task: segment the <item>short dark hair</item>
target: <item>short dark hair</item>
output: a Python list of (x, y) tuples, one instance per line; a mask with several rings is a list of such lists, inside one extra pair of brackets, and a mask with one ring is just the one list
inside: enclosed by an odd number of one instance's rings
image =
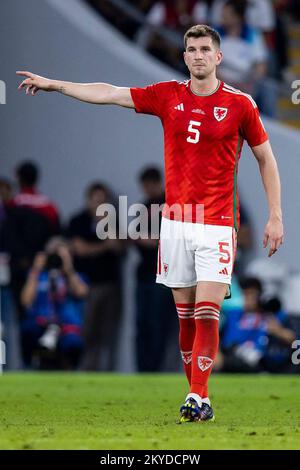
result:
[(22, 163), (17, 167), (16, 172), (19, 182), (19, 184), (23, 186), (27, 185), (29, 186), (33, 186), (37, 183), (39, 175), (39, 171), (37, 165), (34, 163), (30, 161), (26, 161)]
[(224, 7), (229, 6), (233, 9), (235, 13), (243, 19), (244, 19), (246, 14), (246, 10), (248, 6), (248, 1), (246, 0), (227, 0), (224, 5)]
[(257, 278), (253, 277), (246, 277), (240, 281), (240, 285), (242, 290), (249, 289), (256, 289), (261, 295), (263, 290), (261, 281)]
[(86, 191), (86, 195), (88, 199), (91, 197), (93, 193), (97, 191), (101, 191), (105, 193), (106, 197), (107, 196), (109, 195), (109, 191), (107, 186), (103, 183), (101, 182), (93, 182), (87, 187)]
[(221, 39), (219, 34), (216, 30), (211, 27), (207, 25), (195, 25), (193, 26), (187, 30), (184, 36), (184, 43), (185, 49), (187, 46), (187, 42), (188, 38), (210, 37), (215, 45), (219, 48), (220, 48), (221, 44)]
[(149, 167), (147, 168), (146, 168), (140, 173), (139, 178), (140, 182), (142, 183), (150, 181), (153, 182), (161, 182), (162, 180), (162, 176), (160, 170), (156, 167)]

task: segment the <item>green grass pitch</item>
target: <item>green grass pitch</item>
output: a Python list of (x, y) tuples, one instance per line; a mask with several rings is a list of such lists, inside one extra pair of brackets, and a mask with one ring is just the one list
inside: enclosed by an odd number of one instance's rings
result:
[(300, 449), (300, 409), (299, 398), (300, 376), (269, 376), (265, 375), (247, 376), (214, 375), (211, 379), (210, 391), (216, 415), (215, 423), (200, 423), (176, 424), (179, 408), (187, 392), (185, 377), (179, 374), (150, 375), (90, 374), (25, 373), (7, 374), (0, 378), (0, 404), (1, 408), (0, 449), (96, 449), (100, 450), (127, 449), (163, 450), (220, 449)]

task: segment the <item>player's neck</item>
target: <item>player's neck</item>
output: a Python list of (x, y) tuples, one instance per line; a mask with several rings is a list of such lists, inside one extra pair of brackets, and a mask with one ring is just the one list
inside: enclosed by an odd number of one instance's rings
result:
[(218, 89), (219, 85), (219, 81), (216, 77), (216, 76), (209, 77), (202, 79), (197, 79), (196, 77), (192, 76), (191, 77), (191, 84), (190, 86), (193, 93), (197, 95), (209, 95), (213, 93)]

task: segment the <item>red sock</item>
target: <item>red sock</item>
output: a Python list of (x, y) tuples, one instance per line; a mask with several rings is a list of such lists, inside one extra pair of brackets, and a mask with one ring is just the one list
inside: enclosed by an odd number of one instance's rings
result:
[(212, 368), (213, 362), (217, 354), (219, 342), (219, 321), (220, 306), (214, 303), (205, 301), (206, 302), (200, 302), (195, 305), (195, 320), (196, 330), (192, 356), (192, 377), (191, 392), (197, 394), (202, 398), (206, 398), (208, 395), (208, 381)]
[(208, 384), (206, 384), (206, 386), (204, 388), (203, 394), (201, 398), (208, 398), (209, 394), (208, 391)]
[(176, 304), (176, 307), (179, 319), (179, 345), (182, 358), (187, 379), (191, 386), (192, 360), (192, 354), (193, 346), (195, 335), (196, 327), (195, 329), (194, 310), (195, 306), (194, 303), (188, 303), (184, 304)]

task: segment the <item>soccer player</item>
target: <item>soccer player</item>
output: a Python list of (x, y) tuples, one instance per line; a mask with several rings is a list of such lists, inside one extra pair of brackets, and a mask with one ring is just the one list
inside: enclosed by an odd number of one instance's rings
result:
[(27, 72), (16, 72), (26, 77), (19, 87), (34, 95), (40, 90), (57, 92), (87, 102), (97, 104), (113, 104), (135, 109), (139, 113), (151, 114), (160, 118), (164, 127), (165, 149), (166, 205), (162, 220), (158, 258), (157, 282), (172, 288), (179, 318), (179, 345), (189, 386), (189, 392), (180, 410), (180, 422), (214, 420), (214, 415), (208, 392), (208, 381), (217, 352), (219, 339), (218, 323), (221, 306), (231, 281), (235, 253), (236, 235), (239, 225), (239, 205), (237, 189), (237, 171), (243, 143), (245, 139), (257, 160), (269, 207), (269, 216), (264, 233), (263, 246), (268, 248), (268, 257), (272, 256), (283, 242), (283, 231), (279, 175), (276, 162), (256, 105), (252, 98), (218, 79), (216, 74), (217, 66), (223, 61), (219, 34), (207, 25), (196, 25), (189, 29), (184, 36), (185, 51), (184, 60), (190, 72), (190, 80), (179, 82), (175, 80), (153, 84), (144, 88), (134, 88), (118, 87), (103, 83), (82, 84), (52, 80)]

